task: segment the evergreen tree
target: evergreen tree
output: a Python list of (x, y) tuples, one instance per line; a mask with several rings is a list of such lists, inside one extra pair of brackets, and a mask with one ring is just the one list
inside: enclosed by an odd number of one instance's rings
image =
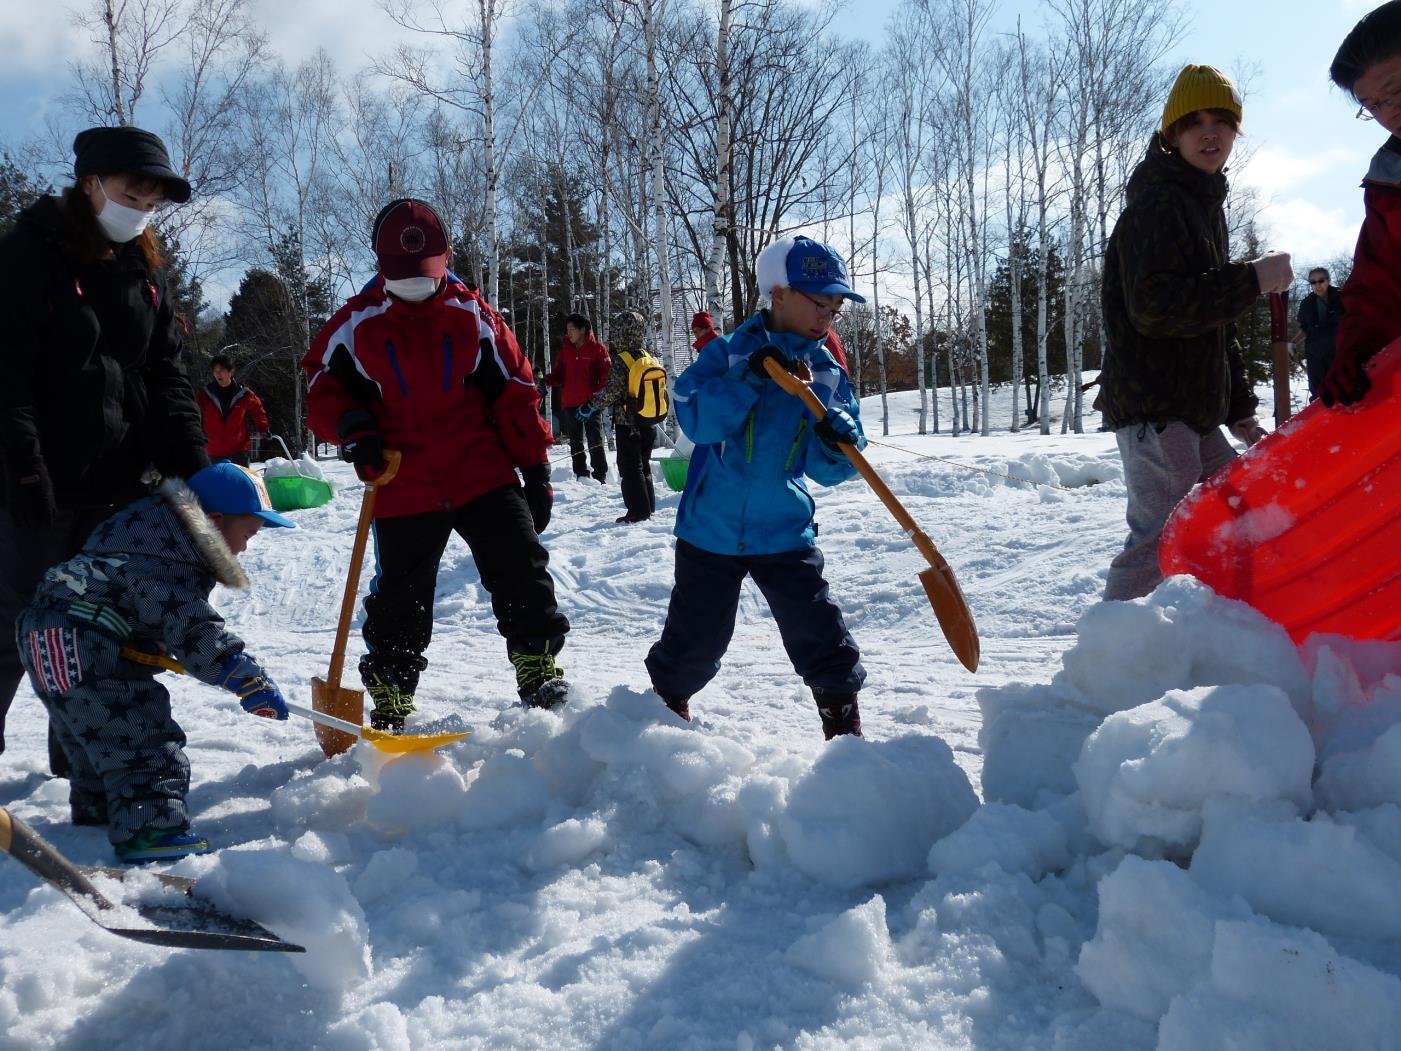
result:
[(8, 232), (13, 226), (22, 210), (41, 197), (54, 192), (53, 187), (21, 168), (8, 151), (0, 151), (0, 237)]
[[(987, 319), (990, 381), (994, 383), (1007, 382), (1011, 377), (1011, 360), (1013, 341), (1011, 282), (1013, 256), (1020, 267), (1020, 291), (1022, 355), (1022, 375), (1034, 383), (1037, 372), (1036, 322), (1037, 318), (1037, 250), (1025, 232), (1012, 240), (1008, 257), (999, 264), (989, 284)], [(1060, 322), (1060, 311), (1063, 305), (1065, 273), (1061, 255), (1053, 246), (1048, 253), (1047, 280), (1048, 307), (1047, 316), (1047, 344), (1048, 370), (1052, 375), (1063, 374), (1066, 368), (1064, 327)]]

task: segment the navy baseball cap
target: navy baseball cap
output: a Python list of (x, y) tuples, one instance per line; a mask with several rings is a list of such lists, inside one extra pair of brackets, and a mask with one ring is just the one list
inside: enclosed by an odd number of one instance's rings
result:
[(762, 251), (756, 261), (756, 273), (761, 294), (766, 295), (775, 287), (790, 287), (812, 295), (839, 295), (859, 303), (865, 303), (866, 299), (851, 288), (846, 263), (840, 254), (827, 244), (800, 235), (773, 242)]
[(251, 470), (230, 462), (221, 462), (202, 469), (189, 478), (187, 483), (197, 496), (205, 513), (236, 514), (256, 514), (272, 526), (296, 528), (296, 524), (273, 509), (267, 489), (261, 477)]

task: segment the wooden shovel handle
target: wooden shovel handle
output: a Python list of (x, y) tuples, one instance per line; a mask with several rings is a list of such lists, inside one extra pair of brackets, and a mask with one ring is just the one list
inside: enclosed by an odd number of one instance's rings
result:
[(401, 453), (396, 450), (385, 450), (385, 468), (379, 474), (364, 480), (364, 490), (331, 659), (326, 681), (332, 691), (339, 689), (344, 667), (344, 659), (350, 625), (353, 617), (360, 576), (369, 530), (373, 519), (377, 490), (390, 482), (397, 473), (401, 462)]

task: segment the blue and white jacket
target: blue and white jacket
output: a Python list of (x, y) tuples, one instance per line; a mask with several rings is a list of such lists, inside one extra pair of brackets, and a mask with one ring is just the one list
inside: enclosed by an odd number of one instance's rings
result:
[(812, 388), (824, 405), (842, 408), (860, 425), (859, 407), (844, 370), (821, 343), (792, 333), (769, 332), (762, 312), (745, 321), (735, 332), (706, 343), (696, 361), (677, 378), (673, 400), (679, 426), (695, 443), (674, 531), (676, 536), (711, 553), (731, 555), (773, 554), (812, 547), (815, 540), (814, 503), (802, 476), (833, 486), (857, 473), (847, 457), (812, 436), (816, 421), (801, 400), (753, 373), (748, 364), (749, 355), (771, 343), (791, 358), (805, 361), (813, 374)]

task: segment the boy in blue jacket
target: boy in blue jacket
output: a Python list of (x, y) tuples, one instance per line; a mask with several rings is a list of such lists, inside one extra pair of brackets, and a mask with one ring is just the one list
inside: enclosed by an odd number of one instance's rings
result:
[[(689, 721), (689, 699), (716, 675), (732, 635), (742, 580), (751, 575), (771, 608), (791, 663), (815, 697), (826, 738), (861, 732), (857, 696), (866, 676), (857, 649), (823, 577), (823, 556), (815, 545), (814, 503), (802, 478), (830, 486), (854, 476), (856, 470), (837, 445), (840, 441), (864, 448), (858, 405), (845, 372), (823, 344), (846, 299), (865, 302), (849, 285), (846, 264), (837, 252), (825, 244), (798, 235), (771, 243), (757, 258), (759, 290), (771, 303), (727, 336), (711, 340), (676, 382), (673, 403), (681, 429), (696, 443), (677, 515), (675, 581), (663, 633), (645, 660), (654, 690), (672, 711)], [(793, 372), (803, 363), (812, 374), (812, 388), (828, 411), (816, 424), (802, 402), (771, 381), (763, 363), (768, 358)]]

